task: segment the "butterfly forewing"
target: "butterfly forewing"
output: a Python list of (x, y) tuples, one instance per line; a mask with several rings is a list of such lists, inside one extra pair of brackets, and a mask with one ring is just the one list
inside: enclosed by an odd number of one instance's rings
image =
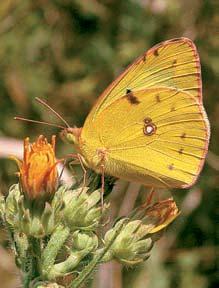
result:
[(182, 89), (189, 92), (198, 99), (201, 100), (202, 89), (201, 84), (201, 74), (199, 58), (195, 45), (190, 39), (184, 38), (179, 38), (163, 42), (155, 46), (149, 50), (142, 56), (139, 58), (122, 73), (101, 95), (89, 116), (87, 121), (94, 120), (96, 116), (104, 110), (110, 104), (124, 95), (128, 88), (129, 89), (134, 91), (152, 87), (166, 87)]

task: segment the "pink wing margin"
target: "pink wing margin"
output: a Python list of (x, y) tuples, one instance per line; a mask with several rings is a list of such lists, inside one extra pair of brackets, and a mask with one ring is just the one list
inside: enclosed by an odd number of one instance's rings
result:
[(201, 173), (202, 170), (205, 162), (206, 155), (207, 155), (210, 138), (210, 124), (206, 113), (204, 108), (202, 104), (200, 102), (199, 109), (201, 114), (202, 114), (205, 121), (206, 133), (205, 132), (206, 138), (205, 146), (204, 148), (202, 156), (203, 158), (201, 160), (197, 169), (196, 175), (193, 179), (193, 181), (189, 184), (183, 185), (182, 188), (188, 188), (192, 186), (196, 183), (200, 173)]

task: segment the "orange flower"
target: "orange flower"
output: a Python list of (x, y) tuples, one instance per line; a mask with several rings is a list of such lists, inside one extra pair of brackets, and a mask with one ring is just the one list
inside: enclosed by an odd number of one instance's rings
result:
[(180, 213), (176, 205), (175, 201), (171, 198), (168, 199), (159, 201), (150, 207), (146, 209), (146, 214), (149, 219), (150, 219), (151, 223), (155, 222), (154, 223), (151, 227), (151, 228), (148, 233), (152, 234), (157, 232), (168, 226)]
[(20, 170), (19, 175), (22, 189), (25, 195), (31, 200), (42, 198), (48, 199), (54, 194), (57, 187), (58, 181), (57, 162), (55, 156), (55, 136), (52, 136), (51, 144), (47, 142), (47, 139), (42, 135), (38, 137), (37, 141), (32, 144), (29, 143), (29, 138), (24, 139), (24, 154), (23, 161), (19, 162), (19, 168)]

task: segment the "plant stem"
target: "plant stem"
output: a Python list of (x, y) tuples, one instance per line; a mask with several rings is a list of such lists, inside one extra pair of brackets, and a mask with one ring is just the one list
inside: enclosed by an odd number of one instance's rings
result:
[(40, 266), (41, 258), (41, 244), (40, 239), (34, 238), (36, 237), (31, 237), (30, 239), (32, 252), (32, 256), (33, 274), (33, 279), (41, 275), (41, 264)]
[(122, 220), (119, 226), (118, 224), (117, 230), (116, 228), (115, 233), (111, 240), (105, 248), (103, 248), (102, 252), (98, 255), (94, 256), (93, 260), (89, 263), (79, 275), (78, 277), (73, 280), (70, 287), (75, 288), (79, 288), (84, 281), (88, 278), (95, 268), (101, 261), (101, 260), (110, 248), (116, 239), (122, 229), (123, 228), (126, 221), (126, 219), (125, 218), (123, 222)]
[[(25, 261), (26, 262), (22, 264), (24, 265), (26, 272), (25, 274), (24, 272), (23, 283), (23, 287), (25, 288), (29, 288), (29, 286), (32, 280), (39, 276), (38, 264), (39, 262), (37, 258), (37, 253), (38, 249), (40, 250), (37, 243), (35, 243), (35, 240), (39, 241), (39, 240), (32, 237), (31, 236), (28, 240), (29, 244), (29, 247), (27, 251), (27, 255)], [(25, 267), (26, 265), (28, 267)], [(39, 252), (40, 254), (40, 251)]]
[(53, 265), (53, 267), (50, 271), (49, 273), (49, 277), (50, 279), (54, 279), (58, 277), (60, 277), (69, 273), (78, 265), (80, 261), (87, 253), (82, 253), (78, 252), (80, 253), (71, 253), (69, 257), (64, 261), (60, 263)]
[(52, 235), (47, 245), (42, 254), (42, 273), (45, 280), (53, 280), (49, 278), (50, 272), (52, 268), (56, 259), (57, 255), (68, 237), (70, 232), (69, 228), (59, 225), (56, 229)]

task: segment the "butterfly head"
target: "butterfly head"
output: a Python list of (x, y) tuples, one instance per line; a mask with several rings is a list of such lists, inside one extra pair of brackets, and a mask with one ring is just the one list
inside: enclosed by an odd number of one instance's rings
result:
[(74, 145), (75, 146), (79, 146), (79, 140), (82, 128), (72, 127), (74, 128), (70, 127), (69, 127), (64, 129), (61, 132), (61, 138), (67, 142)]

